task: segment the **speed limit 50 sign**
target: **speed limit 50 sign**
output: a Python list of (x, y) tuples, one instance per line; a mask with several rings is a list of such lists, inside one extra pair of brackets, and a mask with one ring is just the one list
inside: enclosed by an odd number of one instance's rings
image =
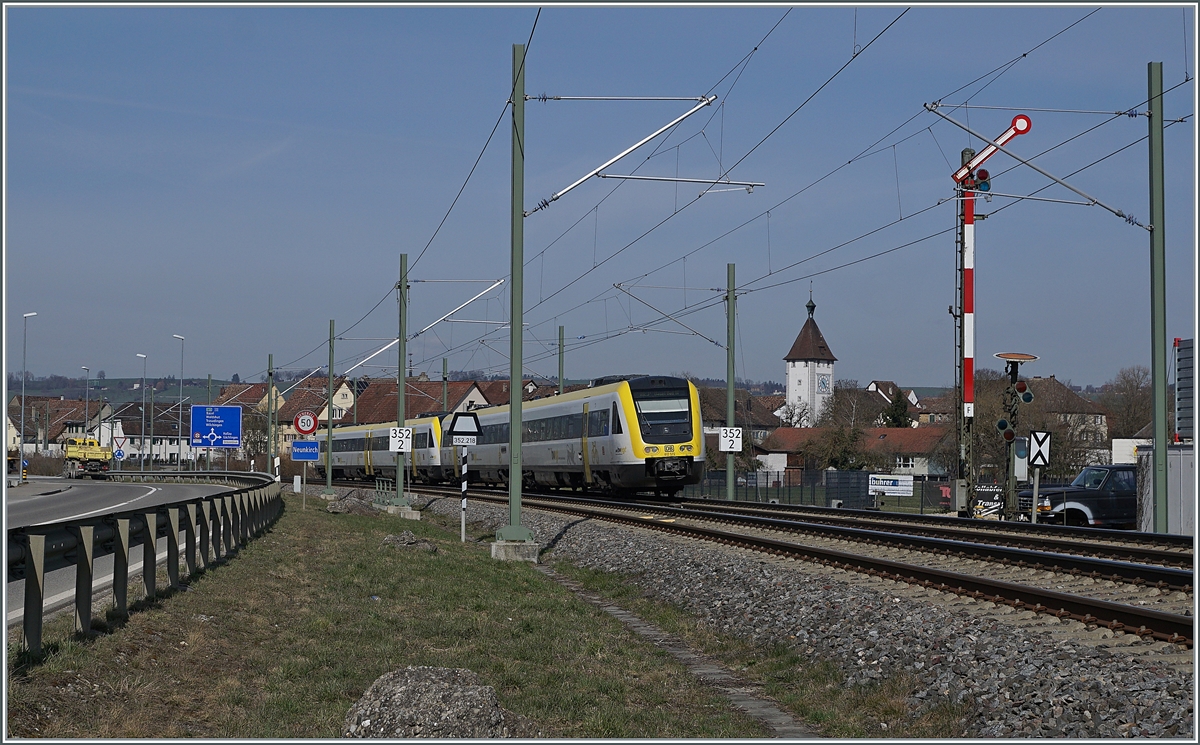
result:
[(318, 420), (317, 416), (313, 411), (305, 410), (300, 412), (295, 416), (293, 424), (298, 433), (302, 435), (309, 435), (315, 432), (318, 427)]

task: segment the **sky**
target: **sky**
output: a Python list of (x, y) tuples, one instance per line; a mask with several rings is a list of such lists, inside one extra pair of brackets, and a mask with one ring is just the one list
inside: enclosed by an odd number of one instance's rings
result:
[[(524, 220), (525, 374), (556, 376), (558, 326), (565, 327), (568, 379), (624, 373), (726, 375), (726, 265), (736, 265), (738, 378), (784, 382), (784, 357), (804, 322), (810, 294), (839, 379), (892, 380), (905, 387), (953, 385), (955, 365), (956, 223), (953, 180), (962, 149), (985, 144), (924, 107), (926, 103), (985, 137), (998, 137), (1021, 112), (1033, 125), (1006, 148), (1102, 203), (1149, 223), (1148, 130), (1146, 111), (1148, 62), (1163, 62), (1165, 129), (1167, 337), (1193, 338), (1196, 312), (1196, 21), (1192, 5), (638, 7), (203, 7), (9, 6), (4, 6), (4, 310), (6, 371), (22, 370), (23, 313), (27, 313), (27, 369), (37, 376), (104, 370), (115, 378), (151, 374), (184, 376), (259, 380), (270, 355), (283, 370), (325, 366), (330, 319), (337, 325), (336, 373), (343, 373), (396, 335), (399, 256), (408, 254), (411, 335), (503, 278), (506, 283), (408, 342), (413, 370), (438, 378), (442, 367), (507, 374), (510, 260), (511, 87), (513, 44), (524, 44), (527, 95), (717, 99), (606, 170), (605, 174), (757, 182), (752, 191), (731, 185), (592, 178)], [(978, 367), (1002, 368), (997, 351), (1035, 354), (1021, 372), (1100, 386), (1124, 367), (1150, 364), (1150, 234), (1000, 152), (987, 163), (995, 196), (977, 207), (976, 310)], [(524, 200), (527, 211), (697, 105), (695, 101), (530, 101), (526, 103)], [(396, 375), (394, 347), (350, 374)]]

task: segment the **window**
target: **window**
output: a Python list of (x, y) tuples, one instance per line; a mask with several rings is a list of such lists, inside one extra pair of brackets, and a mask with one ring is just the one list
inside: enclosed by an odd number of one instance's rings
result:
[(647, 443), (673, 442), (692, 438), (691, 426), (690, 403), (687, 389), (657, 390), (634, 389), (632, 394), (643, 438)]
[(896, 468), (901, 469), (911, 469), (915, 467), (915, 458), (912, 456), (896, 456)]

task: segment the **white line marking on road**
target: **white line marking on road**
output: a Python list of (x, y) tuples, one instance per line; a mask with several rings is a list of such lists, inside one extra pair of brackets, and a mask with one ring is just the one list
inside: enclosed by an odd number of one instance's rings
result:
[(135, 498), (119, 504), (94, 510), (77, 515), (37, 524), (38, 525), (48, 525), (72, 521), (100, 513), (107, 513), (115, 511), (118, 508), (132, 503), (148, 497), (161, 488), (158, 487), (142, 487), (150, 490), (142, 495)]

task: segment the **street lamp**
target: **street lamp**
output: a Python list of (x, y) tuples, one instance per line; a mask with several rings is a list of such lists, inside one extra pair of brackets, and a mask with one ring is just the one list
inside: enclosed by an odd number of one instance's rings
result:
[(145, 460), (145, 399), (146, 377), (146, 369), (147, 355), (137, 352), (136, 356), (143, 359), (143, 375), (141, 385), (142, 393), (141, 416), (141, 426), (139, 430), (140, 439), (139, 450), (140, 470), (144, 472)]
[[(19, 450), (22, 461), (24, 460), (25, 422), (25, 407), (26, 403), (25, 398), (26, 356), (27, 322), (29, 318), (37, 315), (36, 311), (23, 314), (23, 347), (22, 380), (21, 417), (21, 425), (19, 439)], [(25, 470), (22, 466), (22, 476)]]
[(176, 334), (172, 336), (181, 341), (181, 361), (179, 409), (177, 423), (178, 449), (178, 455), (177, 470), (182, 471), (182, 414), (184, 397), (183, 396), (184, 345), (185, 338), (180, 335)]
[(83, 439), (86, 443), (89, 417), (90, 413), (89, 399), (90, 385), (90, 369), (86, 366), (80, 366), (85, 372), (85, 407), (83, 429)]

